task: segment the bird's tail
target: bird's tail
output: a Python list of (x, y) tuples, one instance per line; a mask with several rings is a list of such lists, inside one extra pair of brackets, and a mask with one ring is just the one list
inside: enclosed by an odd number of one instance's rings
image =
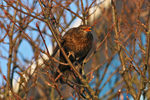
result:
[[(59, 70), (62, 72), (60, 74), (57, 70), (54, 74), (54, 77), (56, 81), (56, 82), (61, 81), (59, 82), (63, 84), (67, 82), (69, 76), (69, 72), (70, 73), (68, 69), (67, 69), (64, 71)], [(61, 66), (60, 64), (59, 68)]]

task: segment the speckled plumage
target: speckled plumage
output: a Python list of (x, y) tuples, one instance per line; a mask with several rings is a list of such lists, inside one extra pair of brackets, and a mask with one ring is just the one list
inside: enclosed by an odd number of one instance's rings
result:
[[(93, 36), (89, 29), (89, 27), (85, 25), (80, 25), (79, 27), (70, 29), (71, 30), (68, 30), (62, 38), (62, 40), (61, 44), (63, 48), (67, 55), (69, 55), (70, 52), (74, 54), (70, 56), (69, 57), (69, 58), (73, 64), (75, 61), (79, 63), (83, 63), (82, 62), (88, 53), (92, 46), (93, 38)], [(65, 65), (59, 65), (59, 67), (58, 67), (61, 72), (65, 73), (66, 70), (70, 70), (70, 67)], [(60, 61), (63, 62), (67, 63), (67, 62), (64, 57), (61, 51), (60, 53)]]

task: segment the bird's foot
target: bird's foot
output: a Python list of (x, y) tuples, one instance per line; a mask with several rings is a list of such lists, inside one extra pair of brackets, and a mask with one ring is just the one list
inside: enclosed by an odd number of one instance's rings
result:
[(73, 51), (69, 51), (68, 58), (71, 56), (74, 58), (75, 58), (75, 55)]

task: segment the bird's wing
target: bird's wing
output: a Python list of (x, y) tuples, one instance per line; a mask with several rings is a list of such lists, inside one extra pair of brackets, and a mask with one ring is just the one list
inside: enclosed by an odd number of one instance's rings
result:
[[(71, 34), (69, 34), (73, 32), (75, 28), (71, 28), (73, 29), (70, 29), (65, 33), (60, 42), (62, 47), (63, 47), (64, 44), (66, 39), (71, 37)], [(59, 46), (57, 45), (53, 52), (54, 53), (50, 56), (54, 57), (57, 52), (59, 48)]]
[(70, 29), (66, 32), (62, 38), (62, 44), (66, 39), (71, 37), (71, 35), (75, 29), (76, 28), (71, 28), (73, 29)]
[(53, 49), (53, 54), (51, 55), (53, 58), (56, 54), (59, 48), (58, 44), (54, 50)]

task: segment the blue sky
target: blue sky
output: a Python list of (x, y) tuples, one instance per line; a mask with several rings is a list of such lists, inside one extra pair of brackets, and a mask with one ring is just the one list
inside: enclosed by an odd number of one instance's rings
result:
[[(20, 53), (17, 55), (18, 57), (21, 62), (24, 62), (21, 56), (22, 56), (26, 59), (30, 61), (32, 60), (33, 56), (33, 52), (31, 47), (29, 43), (24, 39), (20, 46), (19, 47), (18, 52)], [(0, 57), (0, 67), (2, 71), (3, 75), (7, 76), (7, 62), (8, 64), (7, 60)], [(8, 44), (0, 43), (0, 52), (3, 56), (8, 57), (9, 44), (8, 46)], [(28, 34), (30, 35), (28, 36), (32, 36), (33, 39), (35, 39), (39, 33), (38, 33), (35, 31), (26, 30), (25, 32)], [(29, 6), (30, 7), (29, 5), (32, 4), (33, 1), (32, 0), (28, 0), (25, 2), (24, 0), (22, 3)], [(35, 28), (36, 28), (36, 24), (37, 20), (34, 20), (33, 22), (29, 24), (31, 26)], [(47, 37), (45, 38), (46, 42), (47, 45), (51, 45), (50, 40), (49, 42), (50, 38)], [(76, 7), (73, 3), (69, 6), (73, 6), (70, 8), (74, 8), (71, 10), (76, 11), (77, 9)], [(0, 76), (0, 86), (1, 86), (3, 82), (3, 78), (1, 74)], [(9, 43), (9, 39), (8, 36), (7, 36), (4, 41), (7, 43)], [(65, 15), (68, 16), (68, 20), (71, 19), (70, 16), (69, 12), (68, 14)], [(3, 12), (0, 8), (0, 14), (3, 15), (5, 14)], [(14, 12), (12, 8), (10, 11), (10, 15), (11, 13), (13, 16), (13, 12)], [(4, 32), (3, 34), (0, 34), (0, 39), (4, 36)], [(1, 4), (3, 3), (4, 5), (7, 4), (3, 1), (4, 2), (0, 1), (0, 5)], [(84, 6), (86, 6), (85, 1), (86, 0), (83, 0)], [(40, 27), (41, 30), (44, 26), (44, 23), (42, 28), (42, 24)], [(50, 29), (46, 30), (49, 31), (49, 35), (50, 34), (52, 33), (48, 30)], [(91, 3), (91, 0), (88, 0), (89, 3)], [(8, 19), (7, 23), (11, 22)], [(0, 21), (2, 21), (3, 23), (3, 21), (1, 18)], [(15, 74), (15, 78), (16, 76), (18, 74)], [(26, 67), (26, 63), (24, 63), (25, 65)], [(39, 6), (38, 10), (40, 8)], [(75, 23), (75, 22), (76, 21), (72, 22)], [(1, 28), (0, 30), (1, 32)], [(6, 23), (5, 24), (6, 26)]]
[[(30, 61), (31, 61), (34, 55), (33, 54), (32, 48), (31, 47), (29, 43), (25, 40), (23, 40), (23, 41), (19, 47), (18, 51), (21, 55), (22, 53), (22, 56)], [(1, 54), (6, 57), (8, 57), (8, 55), (9, 45), (7, 44), (0, 43), (0, 54)], [(2, 71), (2, 72), (6, 77), (7, 75), (7, 60), (4, 59), (0, 57), (0, 67)], [(25, 32), (29, 34), (29, 36), (32, 36), (34, 40), (36, 38), (39, 33), (38, 33), (34, 31), (26, 30)], [(119, 66), (120, 64), (120, 62), (118, 62), (118, 57), (116, 54), (116, 59), (113, 60), (110, 65), (112, 65)], [(145, 38), (146, 38), (145, 34), (141, 34), (142, 42), (143, 46), (144, 44), (145, 46), (146, 40)], [(98, 96), (101, 96), (103, 95), (108, 91), (109, 87), (108, 85), (107, 87), (105, 87), (103, 92)], [(49, 37), (45, 37), (46, 43), (47, 45), (51, 45), (50, 39)], [(36, 28), (36, 24), (34, 24), (38, 21), (36, 20), (35, 20), (30, 24), (29, 25)], [(6, 83), (3, 80), (3, 78), (1, 74), (0, 76), (0, 86), (1, 86), (3, 82)], [(71, 10), (75, 11), (77, 10), (74, 4), (72, 3), (71, 5), (73, 9)], [(112, 73), (115, 70), (112, 66), (109, 66), (109, 69)], [(78, 17), (71, 25), (72, 26), (77, 22), (79, 21)], [(23, 62), (22, 58), (19, 54), (18, 56), (19, 60), (22, 62)], [(103, 80), (104, 83), (105, 81), (110, 74), (108, 74), (104, 77), (106, 78)], [(6, 37), (4, 41), (7, 43), (9, 42), (8, 39), (8, 37)], [(70, 14), (68, 13), (65, 15), (68, 16), (68, 21), (70, 18)], [(4, 35), (5, 34), (0, 34), (0, 40)], [(19, 77), (16, 73), (15, 75), (16, 79)], [(137, 46), (136, 48), (138, 51), (139, 47), (137, 44), (136, 46)], [(87, 0), (89, 1), (89, 5), (90, 4), (92, 0)], [(24, 63), (24, 66), (26, 66), (29, 64)], [(84, 6), (86, 5), (85, 2), (85, 0), (83, 0), (84, 2)], [(42, 28), (41, 26), (40, 28), (42, 29), (44, 27), (44, 23)], [(29, 0), (31, 4), (32, 1), (33, 0)], [(0, 11), (0, 15), (2, 13), (1, 9)], [(60, 20), (60, 23), (63, 23), (63, 21), (61, 22)], [(4, 46), (6, 49), (6, 50), (3, 48)], [(50, 34), (51, 34), (50, 30), (49, 33)], [(1, 18), (0, 21), (2, 21)], [(1, 0), (0, 2), (1, 4)], [(1, 32), (1, 28), (0, 30)], [(113, 85), (112, 83), (111, 85)], [(94, 87), (93, 85), (92, 87)], [(44, 49), (44, 46), (43, 47)]]

